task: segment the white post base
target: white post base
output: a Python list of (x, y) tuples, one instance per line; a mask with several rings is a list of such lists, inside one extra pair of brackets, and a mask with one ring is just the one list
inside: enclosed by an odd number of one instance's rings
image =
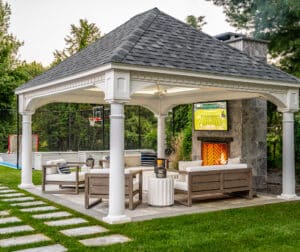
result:
[(296, 200), (300, 199), (300, 197), (295, 194), (280, 194), (282, 195), (278, 195), (277, 198), (285, 200)]
[(104, 216), (102, 220), (107, 223), (110, 224), (119, 224), (124, 223), (131, 222), (131, 218), (125, 215), (115, 216), (111, 216), (109, 215), (105, 217)]
[(34, 184), (30, 183), (26, 184), (23, 183), (17, 186), (21, 189), (34, 189), (35, 188)]

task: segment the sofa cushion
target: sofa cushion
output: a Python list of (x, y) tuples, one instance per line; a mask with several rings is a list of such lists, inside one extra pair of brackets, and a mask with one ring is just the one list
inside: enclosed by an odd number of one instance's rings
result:
[[(76, 174), (77, 173), (73, 172), (69, 174), (53, 174), (47, 175), (47, 181), (53, 181), (70, 182), (75, 182), (76, 180)], [(84, 181), (85, 177), (85, 173), (83, 172), (79, 172), (79, 181)]]
[(235, 164), (221, 165), (203, 166), (188, 167), (187, 166), (186, 171), (190, 172), (197, 171), (209, 171), (218, 170), (235, 169), (244, 169), (248, 167), (246, 163), (245, 165), (244, 163), (242, 164)]
[(188, 186), (187, 182), (180, 181), (180, 179), (175, 179), (174, 182), (174, 188), (180, 190), (186, 191), (188, 190)]

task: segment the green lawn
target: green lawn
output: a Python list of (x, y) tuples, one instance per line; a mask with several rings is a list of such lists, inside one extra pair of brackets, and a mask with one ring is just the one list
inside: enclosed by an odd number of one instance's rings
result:
[[(11, 209), (15, 216), (20, 216), (23, 220), (27, 220), (36, 229), (50, 237), (53, 240), (60, 243), (69, 249), (69, 251), (139, 251), (274, 251), (300, 251), (300, 202), (289, 202), (281, 204), (276, 204), (258, 207), (254, 207), (191, 215), (161, 219), (118, 225), (109, 226), (91, 218), (87, 217), (58, 205), (54, 204), (60, 208), (70, 211), (79, 217), (84, 217), (93, 224), (99, 224), (108, 228), (111, 233), (116, 233), (125, 235), (133, 239), (132, 242), (99, 248), (84, 248), (75, 238), (67, 238), (63, 235), (59, 235), (57, 228), (45, 226), (41, 221), (34, 221), (28, 214), (20, 212), (17, 208), (11, 207), (6, 203), (0, 201), (0, 211), (8, 208)], [(20, 171), (8, 168), (0, 167), (0, 183), (16, 188), (20, 180)], [(35, 171), (33, 177), (35, 183), (40, 183), (41, 173)], [(0, 236), (1, 239), (7, 236)]]

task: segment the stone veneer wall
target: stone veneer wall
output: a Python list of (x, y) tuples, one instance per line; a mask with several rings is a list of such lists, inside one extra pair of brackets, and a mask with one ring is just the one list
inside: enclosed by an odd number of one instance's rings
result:
[(201, 142), (197, 137), (225, 138), (230, 137), (234, 139), (229, 144), (230, 151), (229, 156), (230, 158), (241, 157), (242, 162), (246, 162), (249, 166), (253, 168), (254, 184), (254, 188), (258, 190), (262, 190), (266, 189), (267, 163), (266, 135), (267, 129), (267, 104), (265, 100), (259, 99), (249, 99), (243, 100), (228, 101), (227, 105), (228, 107), (228, 121), (229, 131), (193, 131), (192, 152), (192, 160), (201, 159)]
[(266, 140), (267, 130), (267, 101), (262, 99), (248, 99), (242, 101), (243, 107), (243, 113), (242, 118), (243, 122), (242, 147), (242, 156), (250, 167), (254, 167), (252, 171), (254, 178), (253, 182), (256, 189), (261, 190), (266, 189), (267, 185), (266, 183), (267, 179), (267, 144)]

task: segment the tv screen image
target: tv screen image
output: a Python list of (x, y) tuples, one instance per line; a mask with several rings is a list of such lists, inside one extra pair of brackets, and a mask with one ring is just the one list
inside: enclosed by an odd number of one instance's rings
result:
[(194, 129), (197, 130), (228, 130), (227, 115), (227, 103), (224, 101), (220, 102), (217, 102), (199, 103), (194, 104)]

